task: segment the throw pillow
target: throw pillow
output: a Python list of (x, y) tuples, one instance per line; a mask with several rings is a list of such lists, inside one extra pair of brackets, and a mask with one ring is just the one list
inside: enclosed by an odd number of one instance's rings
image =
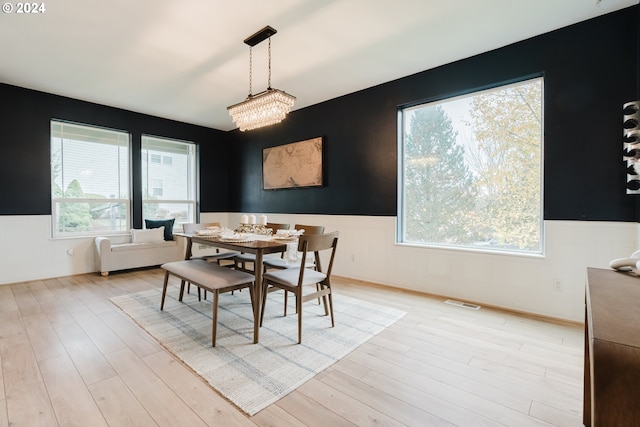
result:
[(160, 242), (164, 241), (164, 227), (156, 228), (155, 229), (143, 230), (131, 229), (132, 238), (132, 243), (151, 243)]
[(162, 227), (164, 226), (164, 240), (173, 240), (173, 235), (172, 231), (174, 226), (175, 218), (163, 220), (155, 220), (145, 219), (145, 225), (146, 229), (152, 229)]

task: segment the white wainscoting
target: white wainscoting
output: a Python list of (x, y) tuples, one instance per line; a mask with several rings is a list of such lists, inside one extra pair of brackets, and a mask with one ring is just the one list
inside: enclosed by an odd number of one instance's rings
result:
[[(324, 225), (327, 231), (339, 230), (340, 237), (334, 269), (336, 275), (434, 294), (482, 305), (490, 305), (578, 322), (584, 321), (584, 286), (587, 266), (606, 268), (610, 259), (629, 256), (638, 246), (640, 227), (637, 223), (563, 221), (547, 221), (545, 225), (546, 255), (541, 258), (399, 245), (395, 244), (395, 217), (272, 214), (266, 213), (270, 222), (281, 222)], [(0, 241), (0, 285), (91, 272), (95, 271), (93, 238), (51, 240), (50, 235), (50, 216), (0, 216), (0, 225), (3, 237)], [(239, 223), (241, 213), (202, 213), (201, 222), (219, 222), (233, 228)], [(560, 281), (561, 290), (554, 290), (553, 284), (556, 279)], [(246, 212), (259, 216), (263, 212)]]

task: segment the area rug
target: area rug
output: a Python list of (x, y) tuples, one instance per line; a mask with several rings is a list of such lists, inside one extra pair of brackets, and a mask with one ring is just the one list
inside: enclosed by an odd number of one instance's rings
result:
[[(212, 307), (210, 301), (198, 301), (195, 294), (186, 294), (182, 303), (177, 301), (178, 287), (169, 286), (164, 310), (160, 312), (161, 288), (112, 298), (114, 303), (167, 349), (203, 378), (216, 390), (250, 416), (283, 397), (404, 316), (405, 312), (342, 295), (334, 294), (334, 312), (336, 326), (332, 329), (329, 316), (324, 316), (324, 308), (311, 300), (303, 305), (303, 343), (297, 345), (297, 317), (293, 306), (288, 307), (288, 316), (283, 316), (283, 292), (269, 293), (263, 327), (260, 327), (260, 344), (253, 344), (253, 318), (248, 291), (228, 293), (220, 295), (216, 348), (211, 348)], [(289, 297), (291, 304), (295, 298)]]

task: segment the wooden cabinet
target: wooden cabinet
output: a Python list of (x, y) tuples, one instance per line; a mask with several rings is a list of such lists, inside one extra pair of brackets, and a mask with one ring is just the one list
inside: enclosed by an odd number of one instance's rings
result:
[(583, 423), (588, 426), (640, 426), (640, 277), (612, 270), (589, 268), (586, 291), (584, 387)]

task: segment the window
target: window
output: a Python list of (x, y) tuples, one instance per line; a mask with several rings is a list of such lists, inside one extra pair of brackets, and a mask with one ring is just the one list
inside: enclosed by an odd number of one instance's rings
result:
[(142, 135), (142, 173), (143, 219), (161, 219), (176, 218), (175, 225), (186, 222), (196, 222), (196, 155), (195, 144), (181, 141)]
[(404, 108), (400, 112), (399, 173), (399, 203), (398, 242), (405, 243), (484, 249), (538, 254), (542, 254), (542, 136), (543, 132), (542, 77), (450, 99)]
[(51, 157), (52, 231), (53, 237), (59, 237), (117, 233), (130, 229), (130, 177), (129, 146), (130, 137), (128, 133), (100, 128), (62, 122), (53, 120), (51, 124)]

